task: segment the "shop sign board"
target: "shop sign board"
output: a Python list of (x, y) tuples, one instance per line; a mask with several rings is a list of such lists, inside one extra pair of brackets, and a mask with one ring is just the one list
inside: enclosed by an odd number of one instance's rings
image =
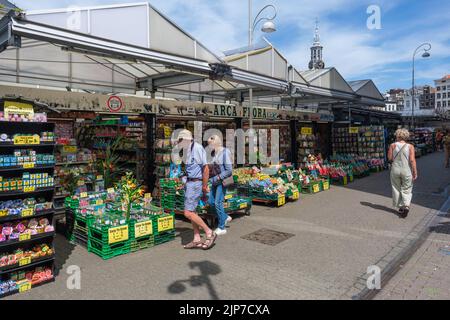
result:
[(21, 115), (27, 116), (25, 117), (29, 118), (34, 116), (34, 109), (32, 104), (16, 102), (12, 101), (5, 101), (4, 104), (4, 117), (8, 119), (11, 114), (22, 116)]
[(126, 226), (114, 227), (116, 228), (110, 228), (108, 231), (108, 242), (110, 245), (113, 244), (120, 242), (125, 241), (129, 239), (129, 230), (128, 225), (124, 225)]
[(107, 105), (108, 109), (112, 112), (117, 112), (121, 111), (124, 105), (123, 101), (120, 97), (116, 96), (110, 96), (107, 101)]

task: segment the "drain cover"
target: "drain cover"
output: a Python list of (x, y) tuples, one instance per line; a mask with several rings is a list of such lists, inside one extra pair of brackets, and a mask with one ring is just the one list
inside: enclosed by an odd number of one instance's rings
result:
[(242, 239), (253, 241), (263, 244), (273, 246), (275, 246), (284, 241), (296, 235), (293, 234), (280, 232), (272, 230), (266, 229), (261, 229), (257, 231), (247, 235), (243, 236)]

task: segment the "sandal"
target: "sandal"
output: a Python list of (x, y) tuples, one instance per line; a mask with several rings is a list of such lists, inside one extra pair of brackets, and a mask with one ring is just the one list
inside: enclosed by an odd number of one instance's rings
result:
[(211, 249), (214, 245), (217, 238), (217, 234), (213, 232), (212, 237), (207, 237), (205, 242), (203, 243), (202, 248), (203, 250), (207, 250)]
[(203, 244), (205, 244), (201, 241), (197, 242), (193, 241), (188, 244), (184, 246), (184, 249), (198, 249), (203, 248)]

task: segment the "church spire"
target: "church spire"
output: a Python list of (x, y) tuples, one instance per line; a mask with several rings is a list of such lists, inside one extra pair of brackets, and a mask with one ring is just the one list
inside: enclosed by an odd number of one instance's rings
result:
[(317, 69), (324, 69), (325, 67), (322, 54), (323, 48), (320, 42), (319, 26), (319, 22), (317, 17), (316, 19), (316, 23), (314, 41), (313, 45), (311, 48), (311, 59), (309, 63), (309, 68), (310, 70)]
[(319, 26), (319, 22), (318, 18), (316, 18), (316, 22), (314, 23), (316, 23), (315, 32), (314, 41), (314, 45), (320, 46), (320, 41)]

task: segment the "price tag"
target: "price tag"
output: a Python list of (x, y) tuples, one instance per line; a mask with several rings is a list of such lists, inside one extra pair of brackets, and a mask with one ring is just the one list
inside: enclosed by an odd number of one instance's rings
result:
[(302, 127), (301, 130), (301, 134), (304, 135), (312, 135), (313, 133), (313, 129), (310, 127)]
[(0, 217), (3, 217), (8, 215), (9, 214), (9, 210), (0, 210)]
[(23, 166), (24, 169), (30, 169), (35, 167), (35, 163), (24, 163)]
[(354, 177), (352, 174), (350, 177), (350, 182), (353, 182), (354, 181)]
[(162, 232), (174, 229), (174, 218), (173, 216), (169, 216), (167, 217), (159, 218), (158, 221), (158, 232)]
[(108, 188), (107, 191), (108, 194), (114, 194), (115, 193), (115, 189), (113, 188)]
[(299, 198), (299, 191), (293, 191), (293, 194), (292, 199), (294, 200), (298, 200)]
[(170, 127), (164, 127), (164, 134), (165, 138), (170, 138), (172, 133), (172, 131)]
[(350, 127), (349, 129), (349, 133), (352, 134), (358, 134), (359, 132), (359, 127)]
[(146, 222), (136, 223), (135, 226), (135, 238), (138, 238), (151, 235), (153, 234), (153, 230), (152, 221), (144, 221)]
[(238, 208), (243, 209), (247, 208), (248, 204), (247, 206), (247, 203), (243, 203), (239, 205), (241, 206)]
[(285, 195), (279, 195), (278, 200), (278, 207), (285, 205), (286, 201)]
[(77, 183), (78, 186), (84, 186), (85, 184), (86, 183), (82, 180), (79, 180)]
[(80, 194), (80, 198), (87, 198), (88, 197), (88, 193), (87, 192), (83, 192)]
[(343, 179), (343, 184), (346, 185), (348, 184), (348, 180), (347, 176), (344, 176)]
[(144, 199), (152, 199), (152, 197), (151, 193), (147, 193), (144, 195)]
[(30, 208), (28, 209), (23, 209), (21, 213), (21, 215), (23, 218), (33, 216), (34, 214), (34, 209)]
[(127, 224), (126, 226), (122, 226), (109, 229), (108, 232), (108, 244), (112, 244), (125, 241), (129, 239), (129, 229)]
[(15, 136), (14, 139), (14, 145), (39, 145), (40, 143), (40, 138), (38, 135), (35, 135), (31, 136)]
[(31, 282), (27, 281), (22, 282), (24, 283), (19, 284), (19, 293), (23, 293), (27, 291), (31, 290), (32, 285)]
[(96, 178), (97, 181), (99, 181), (103, 180), (103, 176), (102, 175), (98, 175)]
[(36, 189), (36, 187), (34, 186), (28, 186), (24, 187), (23, 191), (26, 193), (34, 192)]
[(103, 205), (103, 203), (104, 203), (102, 199), (97, 199), (96, 201), (96, 205)]
[(63, 146), (63, 148), (62, 152), (65, 153), (77, 153), (77, 146)]
[(316, 193), (320, 192), (320, 188), (319, 184), (314, 184), (313, 187), (313, 192)]
[(31, 239), (31, 233), (24, 233), (19, 235), (19, 240), (20, 242), (25, 241), (27, 241)]
[(324, 181), (323, 184), (324, 191), (325, 190), (329, 190), (330, 186), (329, 187), (329, 182), (328, 181)]
[(25, 257), (19, 260), (19, 266), (22, 267), (20, 266), (25, 266), (31, 264), (31, 257)]
[(234, 195), (230, 194), (225, 196), (225, 200), (228, 200), (233, 198), (233, 196)]

